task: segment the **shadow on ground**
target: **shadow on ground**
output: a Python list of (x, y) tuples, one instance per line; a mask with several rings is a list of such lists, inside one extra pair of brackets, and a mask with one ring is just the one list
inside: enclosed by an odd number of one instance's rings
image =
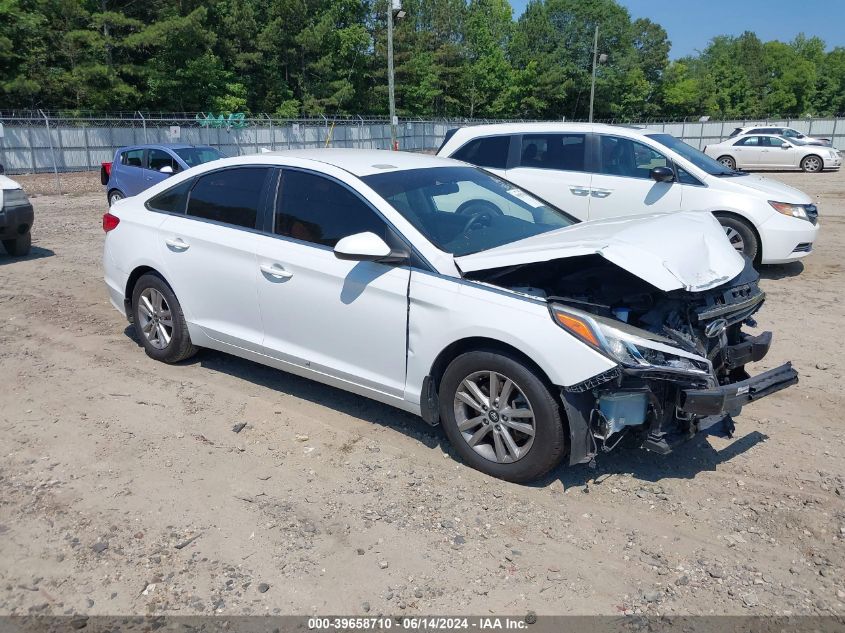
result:
[[(218, 372), (322, 406), (401, 433), (431, 449), (437, 449), (449, 454), (456, 462), (461, 460), (452, 448), (440, 427), (430, 427), (419, 417), (373, 400), (254, 362), (217, 351), (205, 349), (183, 363), (187, 365), (198, 364), (203, 368)], [(597, 455), (595, 469), (585, 465), (568, 466), (565, 462), (548, 475), (533, 483), (530, 487), (546, 487), (559, 480), (566, 488), (602, 485), (601, 480), (610, 474), (628, 474), (644, 482), (657, 482), (665, 478), (693, 479), (699, 472), (716, 470), (717, 466), (749, 450), (768, 437), (756, 431), (736, 439), (722, 450), (716, 450), (707, 439), (708, 432), (700, 433), (688, 441), (679, 445), (666, 457), (637, 448), (619, 448), (610, 453)], [(133, 327), (128, 325), (124, 333), (140, 347)]]
[(5, 250), (0, 246), (0, 266), (7, 265), (11, 265), (16, 263), (40, 259), (54, 256), (55, 254), (52, 250), (35, 246), (33, 246), (27, 256), (23, 257), (15, 257), (9, 256)]
[(622, 474), (629, 475), (641, 481), (654, 483), (666, 478), (679, 479), (694, 479), (700, 472), (715, 471), (718, 465), (731, 460), (748, 451), (758, 444), (769, 438), (765, 435), (754, 430), (744, 436), (736, 438), (728, 446), (718, 451), (707, 439), (707, 433), (700, 433), (687, 442), (679, 445), (668, 455), (662, 456), (637, 448), (618, 449), (608, 454), (599, 454), (596, 458), (596, 467), (591, 469), (588, 465), (564, 466), (560, 467), (533, 485), (544, 487), (555, 481), (560, 481), (565, 488), (591, 486), (600, 486), (607, 476), (613, 474)]
[(759, 268), (760, 277), (764, 279), (778, 280), (799, 275), (804, 271), (804, 264), (801, 260), (784, 264), (776, 264), (763, 266)]

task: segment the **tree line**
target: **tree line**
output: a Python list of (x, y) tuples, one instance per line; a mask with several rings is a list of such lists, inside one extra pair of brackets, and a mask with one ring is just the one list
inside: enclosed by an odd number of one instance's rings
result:
[[(0, 0), (0, 108), (91, 111), (260, 112), (286, 117), (347, 114), (383, 114), (387, 113), (386, 34), (386, 0)], [(507, 0), (403, 0), (404, 16), (395, 27), (396, 97), (399, 116), (578, 119), (588, 115), (594, 27), (599, 26), (599, 50), (608, 57), (597, 71), (595, 117), (639, 120), (646, 117), (830, 115), (845, 112), (845, 47), (827, 51), (822, 39), (800, 35), (791, 42), (761, 41), (754, 33), (715, 37), (702, 52), (670, 62), (670, 42), (664, 28), (649, 19), (635, 19), (614, 0), (532, 0), (517, 20)]]

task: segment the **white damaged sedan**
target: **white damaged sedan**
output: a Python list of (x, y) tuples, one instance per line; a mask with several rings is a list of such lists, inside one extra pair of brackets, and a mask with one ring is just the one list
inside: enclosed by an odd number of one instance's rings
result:
[(691, 212), (580, 222), (513, 185), (482, 170), (449, 159), (395, 152), (356, 150), (306, 150), (226, 159), (187, 170), (136, 196), (117, 202), (103, 218), (105, 279), (113, 305), (131, 321), (149, 357), (168, 363), (182, 361), (204, 346), (247, 358), (413, 412), (430, 424), (439, 424), (466, 463), (493, 476), (519, 482), (535, 480), (565, 459), (571, 464), (586, 462), (627, 435), (643, 447), (661, 454), (710, 423), (738, 413), (743, 405), (798, 382), (790, 363), (751, 378), (743, 367), (767, 354), (772, 334), (751, 335), (741, 331), (764, 301), (754, 269), (732, 247), (711, 214)]

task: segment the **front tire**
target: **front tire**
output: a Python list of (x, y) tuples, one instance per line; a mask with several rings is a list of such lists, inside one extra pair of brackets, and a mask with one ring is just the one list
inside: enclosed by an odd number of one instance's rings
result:
[(822, 159), (815, 155), (807, 155), (801, 162), (801, 168), (804, 172), (813, 173), (822, 171), (824, 164)]
[(2, 243), (8, 254), (15, 257), (22, 257), (29, 254), (31, 247), (31, 234), (28, 230), (25, 234), (21, 235), (14, 239), (7, 240), (3, 240)]
[(472, 351), (460, 355), (449, 364), (440, 382), (439, 395), (441, 420), (446, 434), (456, 451), (467, 464), (482, 472), (511, 482), (522, 483), (535, 480), (559, 464), (566, 452), (565, 427), (558, 404), (544, 381), (522, 361), (504, 353), (489, 351)]
[(736, 170), (736, 163), (735, 159), (730, 156), (726, 155), (718, 158), (718, 162), (725, 167), (731, 170)]
[(139, 278), (133, 290), (132, 299), (133, 318), (136, 333), (148, 356), (156, 360), (167, 363), (175, 363), (189, 358), (197, 352), (197, 348), (192, 344), (182, 309), (174, 293), (167, 283), (159, 275), (148, 273)]
[(731, 216), (717, 216), (718, 221), (722, 225), (731, 244), (736, 250), (754, 262), (759, 262), (760, 248), (759, 241), (754, 230), (744, 221)]

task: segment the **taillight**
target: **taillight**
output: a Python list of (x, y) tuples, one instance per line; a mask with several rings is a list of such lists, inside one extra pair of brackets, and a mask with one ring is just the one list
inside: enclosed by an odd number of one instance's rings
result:
[(103, 216), (102, 222), (103, 230), (107, 233), (115, 229), (118, 225), (120, 221), (118, 217), (112, 214), (107, 212)]
[(107, 175), (110, 175), (110, 172), (112, 163), (110, 162), (102, 162), (101, 165)]

